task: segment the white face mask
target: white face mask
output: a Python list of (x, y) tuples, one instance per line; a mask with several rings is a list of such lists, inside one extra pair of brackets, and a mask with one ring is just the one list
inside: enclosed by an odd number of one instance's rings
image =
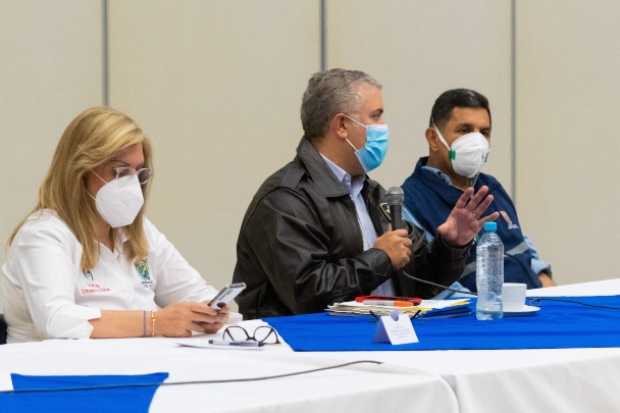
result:
[(142, 189), (137, 175), (133, 174), (118, 178), (106, 183), (99, 175), (94, 174), (105, 183), (99, 190), (95, 197), (96, 208), (104, 220), (113, 228), (119, 228), (132, 224), (144, 204), (144, 199)]
[(449, 152), (449, 156), (454, 172), (463, 177), (472, 178), (479, 174), (487, 160), (490, 152), (488, 140), (479, 132), (474, 132), (463, 135), (456, 139), (450, 147), (440, 132), (438, 127), (433, 126), (441, 141), (445, 145)]

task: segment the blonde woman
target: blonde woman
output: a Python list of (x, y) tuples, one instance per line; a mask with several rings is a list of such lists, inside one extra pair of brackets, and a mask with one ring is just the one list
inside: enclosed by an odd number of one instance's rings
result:
[(96, 107), (82, 112), (66, 128), (56, 149), (48, 174), (39, 190), (38, 202), (34, 210), (16, 229), (10, 239), (6, 263), (0, 273), (0, 302), (4, 303), (9, 343), (54, 338), (79, 338), (161, 336), (189, 336), (192, 331), (216, 332), (228, 317), (228, 309), (213, 310), (205, 303), (216, 293), (144, 215), (144, 207), (152, 174), (151, 144), (138, 125), (126, 115), (110, 108)]

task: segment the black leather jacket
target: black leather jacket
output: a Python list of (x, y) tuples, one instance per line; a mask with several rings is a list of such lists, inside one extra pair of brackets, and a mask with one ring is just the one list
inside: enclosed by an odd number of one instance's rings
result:
[[(338, 181), (313, 145), (303, 138), (297, 149), (297, 157), (266, 180), (255, 195), (244, 217), (237, 244), (237, 261), (233, 277), (234, 282), (246, 282), (247, 288), (237, 299), (241, 313), (247, 318), (252, 318), (322, 311), (328, 304), (351, 299), (358, 295), (367, 294), (391, 277), (398, 295), (430, 297), (440, 290), (417, 282), (394, 270), (386, 253), (374, 248), (363, 251), (363, 240), (354, 205), (344, 185)], [(450, 248), (439, 238), (431, 245), (427, 244), (420, 231), (412, 230), (414, 254), (411, 261), (405, 269), (410, 274), (446, 285), (452, 283), (462, 273), (469, 248)], [(380, 210), (385, 191), (378, 183), (366, 177), (362, 193), (377, 234), (382, 234), (389, 229), (389, 215)]]

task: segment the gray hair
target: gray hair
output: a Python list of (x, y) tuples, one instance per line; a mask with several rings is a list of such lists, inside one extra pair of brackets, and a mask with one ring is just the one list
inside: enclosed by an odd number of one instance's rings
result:
[(326, 135), (329, 122), (336, 114), (341, 112), (350, 113), (356, 111), (360, 103), (360, 97), (357, 86), (361, 83), (366, 83), (380, 89), (383, 87), (376, 80), (364, 72), (355, 70), (348, 70), (336, 68), (314, 74), (310, 79), (302, 100), (301, 111), (301, 119), (305, 138), (310, 140)]

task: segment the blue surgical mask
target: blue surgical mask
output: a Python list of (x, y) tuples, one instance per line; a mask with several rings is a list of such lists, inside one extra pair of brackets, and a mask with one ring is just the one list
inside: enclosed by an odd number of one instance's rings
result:
[(344, 115), (349, 119), (366, 129), (366, 144), (361, 148), (357, 148), (346, 138), (346, 142), (353, 148), (362, 168), (367, 173), (375, 169), (381, 165), (386, 156), (389, 140), (389, 129), (387, 124), (372, 124), (366, 125), (351, 117)]

